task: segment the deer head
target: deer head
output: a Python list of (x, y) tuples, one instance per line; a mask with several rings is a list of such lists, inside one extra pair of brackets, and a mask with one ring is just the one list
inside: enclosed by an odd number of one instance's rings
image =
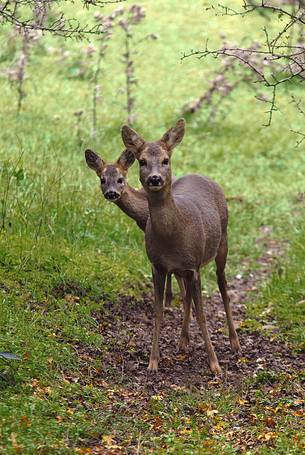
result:
[(105, 198), (111, 202), (115, 202), (119, 200), (124, 192), (128, 170), (135, 160), (135, 156), (131, 151), (125, 150), (123, 152), (114, 164), (107, 164), (101, 157), (91, 150), (87, 149), (85, 152), (85, 156), (88, 167), (94, 170), (100, 179), (101, 189)]
[(184, 119), (180, 119), (173, 128), (169, 129), (162, 137), (161, 139), (155, 142), (147, 142), (142, 138), (132, 129), (125, 124), (122, 128), (122, 139), (127, 149), (134, 153), (135, 156), (139, 162), (140, 168), (140, 181), (145, 189), (151, 191), (158, 191), (166, 186), (171, 185), (171, 174), (170, 161), (173, 149), (182, 141), (185, 129), (185, 123)]

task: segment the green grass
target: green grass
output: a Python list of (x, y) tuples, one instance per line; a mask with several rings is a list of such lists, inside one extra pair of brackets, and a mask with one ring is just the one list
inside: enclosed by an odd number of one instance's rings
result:
[(254, 303), (249, 309), (249, 313), (253, 319), (263, 322), (271, 315), (277, 323), (281, 330), (281, 337), (292, 343), (294, 347), (304, 351), (305, 347), (304, 325), (305, 321), (305, 285), (304, 268), (305, 246), (305, 233), (301, 224), (295, 228), (294, 236), (288, 257), (279, 261), (270, 281), (268, 281), (262, 290), (260, 300), (255, 299)]
[[(85, 44), (47, 37), (32, 55), (25, 87), (27, 94), (21, 114), (16, 116), (16, 92), (3, 77), (0, 81), (0, 182), (1, 220), (5, 228), (0, 231), (0, 351), (11, 351), (23, 357), (22, 363), (0, 360), (0, 452), (7, 454), (77, 453), (74, 448), (85, 448), (90, 443), (138, 447), (140, 452), (187, 454), (208, 453), (236, 453), (242, 445), (233, 423), (240, 411), (258, 416), (246, 427), (244, 436), (259, 442), (259, 453), (294, 454), (302, 452), (302, 434), (294, 405), (286, 406), (302, 380), (297, 374), (278, 399), (281, 412), (276, 413), (275, 437), (264, 441), (267, 400), (271, 408), (275, 405), (263, 384), (257, 384), (257, 394), (249, 409), (242, 393), (212, 386), (208, 390), (167, 392), (159, 399), (152, 398), (138, 415), (132, 414), (119, 392), (112, 410), (113, 399), (108, 389), (92, 382), (90, 368), (98, 369), (105, 349), (102, 333), (92, 313), (121, 294), (139, 297), (150, 277), (150, 270), (143, 243), (143, 235), (131, 220), (102, 198), (96, 177), (85, 165), (83, 150), (90, 146), (110, 161), (115, 160), (123, 148), (119, 129), (126, 120), (124, 97), (120, 89), (125, 83), (120, 57), (123, 38), (117, 30), (110, 44), (102, 78), (103, 95), (99, 108), (97, 141), (90, 137), (91, 92), (89, 79), (70, 78), (69, 62), (62, 64), (46, 50), (51, 46), (62, 46), (71, 52), (73, 61), (77, 60)], [(290, 130), (302, 129), (303, 121), (289, 102), (291, 93), (299, 95), (301, 90), (296, 86), (279, 92), (279, 111), (275, 113), (271, 127), (264, 127), (266, 105), (259, 103), (245, 87), (240, 88), (225, 102), (226, 116), (219, 116), (214, 124), (207, 126), (205, 111), (188, 118), (185, 140), (173, 155), (173, 172), (178, 176), (191, 172), (205, 173), (220, 183), (227, 195), (240, 198), (229, 202), (230, 216), (230, 252), (227, 270), (229, 281), (238, 273), (247, 273), (257, 267), (256, 259), (263, 253), (260, 226), (270, 225), (274, 240), (291, 242), (287, 254), (280, 261), (270, 281), (249, 306), (249, 318), (263, 323), (266, 309), (270, 308), (279, 329), (279, 337), (285, 337), (298, 350), (304, 341), (304, 234), (301, 223), (305, 208), (297, 194), (304, 192), (305, 156), (302, 147), (296, 148), (296, 137)], [(147, 17), (137, 30), (138, 36), (152, 31), (161, 35), (159, 40), (143, 47), (135, 59), (139, 83), (136, 89), (136, 127), (146, 139), (157, 139), (181, 114), (181, 108), (188, 101), (200, 95), (207, 85), (217, 61), (189, 59), (180, 63), (180, 55), (191, 48), (201, 48), (206, 38), (216, 47), (220, 30), (226, 31), (228, 39), (237, 41), (251, 29), (251, 40), (262, 35), (263, 19), (254, 16), (236, 26), (236, 17), (215, 17), (212, 11), (204, 12), (201, 1), (139, 1), (147, 9)], [(5, 68), (11, 54), (4, 28), (0, 35), (1, 55), (0, 69)], [(204, 291), (210, 293), (216, 290), (213, 265), (203, 271)], [(77, 356), (75, 349), (78, 343), (100, 353), (90, 362)], [(84, 109), (81, 133), (84, 145), (80, 149), (76, 136), (74, 111)], [(53, 292), (61, 285), (72, 289), (70, 300)], [(131, 171), (130, 182), (139, 186), (136, 164)], [(277, 378), (276, 390), (283, 388), (289, 378)], [(76, 14), (85, 21), (91, 12), (76, 10)], [(141, 407), (141, 396), (133, 399)]]

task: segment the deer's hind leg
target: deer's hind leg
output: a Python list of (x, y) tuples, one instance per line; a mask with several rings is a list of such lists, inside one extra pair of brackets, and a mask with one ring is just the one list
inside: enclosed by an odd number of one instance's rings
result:
[(229, 331), (229, 334), (231, 349), (234, 352), (240, 352), (241, 350), (239, 340), (234, 324), (230, 303), (230, 299), (227, 290), (227, 283), (225, 273), (225, 269), (227, 257), (228, 247), (227, 242), (227, 238), (226, 233), (222, 238), (218, 252), (216, 258), (215, 257), (217, 279), (219, 290), (221, 294), (226, 314)]

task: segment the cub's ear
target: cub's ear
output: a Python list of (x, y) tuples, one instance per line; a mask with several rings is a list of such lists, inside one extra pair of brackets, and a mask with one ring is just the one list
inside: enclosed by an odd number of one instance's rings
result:
[(161, 139), (161, 141), (165, 143), (169, 151), (170, 151), (175, 147), (180, 144), (184, 136), (185, 130), (185, 120), (182, 118), (177, 121), (177, 122), (175, 126), (170, 129), (165, 133)]
[(127, 125), (123, 125), (121, 132), (123, 142), (127, 150), (128, 150), (134, 153), (137, 159), (145, 144), (145, 141), (132, 129)]
[(88, 148), (85, 152), (85, 157), (88, 167), (95, 171), (99, 176), (106, 164), (104, 160), (98, 155), (96, 153), (89, 149)]
[(133, 164), (135, 160), (135, 156), (133, 152), (129, 150), (125, 149), (120, 156), (117, 161), (117, 164), (121, 166), (125, 172), (126, 171), (127, 171), (132, 164)]

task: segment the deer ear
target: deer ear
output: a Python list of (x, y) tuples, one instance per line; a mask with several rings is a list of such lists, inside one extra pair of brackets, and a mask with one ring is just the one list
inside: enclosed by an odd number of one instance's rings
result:
[(174, 127), (170, 129), (165, 133), (161, 139), (162, 142), (164, 142), (169, 150), (173, 149), (175, 147), (180, 144), (184, 136), (185, 130), (185, 121), (182, 117), (181, 119), (179, 119)]
[(135, 155), (132, 151), (125, 149), (127, 150), (124, 150), (118, 159), (117, 162), (126, 172), (133, 163), (134, 163), (135, 159)]
[(136, 157), (138, 157), (140, 153), (144, 146), (145, 142), (135, 131), (125, 124), (122, 128), (121, 133), (123, 142), (127, 150), (128, 150), (135, 154)]
[(102, 170), (104, 167), (106, 163), (105, 162), (101, 157), (91, 150), (89, 149), (88, 148), (85, 152), (85, 157), (88, 167), (96, 171), (97, 174), (99, 174)]

